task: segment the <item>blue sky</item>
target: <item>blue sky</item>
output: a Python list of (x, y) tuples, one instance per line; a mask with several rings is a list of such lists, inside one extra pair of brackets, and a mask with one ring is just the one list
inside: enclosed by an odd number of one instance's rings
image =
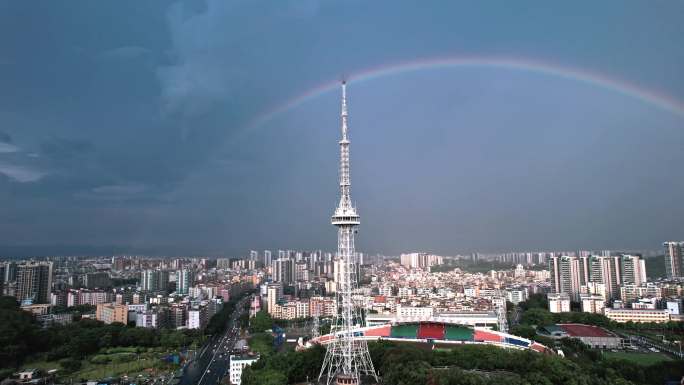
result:
[(684, 115), (605, 87), (539, 72), (487, 67), (431, 68), (354, 82), (354, 75), (368, 68), (440, 57), (505, 57), (540, 62), (596, 73), (684, 103), (684, 3), (677, 1), (620, 1), (551, 3), (542, 1), (490, 2), (435, 1), (427, 6), (405, 1), (297, 1), (95, 2), (86, 1), (33, 3), (0, 0), (0, 254), (125, 253), (240, 255), (250, 248), (334, 248), (336, 235), (328, 220), (336, 201), (339, 93), (323, 93), (254, 126), (259, 117), (324, 83), (349, 75), (353, 197), (363, 218), (357, 245), (362, 251), (388, 253), (423, 249), (446, 254), (475, 250), (614, 248), (657, 249), (663, 240), (684, 238)]

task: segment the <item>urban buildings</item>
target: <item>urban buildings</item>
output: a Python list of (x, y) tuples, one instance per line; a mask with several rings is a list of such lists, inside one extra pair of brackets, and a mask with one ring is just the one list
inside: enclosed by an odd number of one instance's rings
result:
[(647, 282), (645, 262), (641, 257), (632, 255), (622, 255), (621, 262), (621, 276), (622, 284), (631, 284), (640, 285)]
[(663, 242), (665, 249), (665, 264), (666, 276), (669, 278), (684, 277), (684, 241), (674, 242), (676, 241)]
[(160, 316), (159, 312), (155, 311), (144, 311), (136, 313), (136, 327), (155, 328), (161, 326), (160, 320)]
[(187, 325), (188, 329), (203, 329), (207, 324), (209, 319), (208, 315), (207, 306), (200, 306), (198, 307), (187, 311), (188, 316), (187, 317)]
[(670, 314), (667, 309), (624, 309), (604, 308), (604, 315), (610, 319), (617, 322), (630, 322), (628, 321), (639, 323), (646, 322), (661, 323), (670, 321)]
[(640, 256), (626, 254), (618, 256), (604, 256), (594, 255), (577, 257), (573, 256), (554, 256), (549, 259), (549, 267), (552, 292), (568, 294), (573, 301), (580, 301), (580, 294), (594, 294), (601, 295), (607, 300), (621, 298), (621, 288), (626, 285), (641, 285), (647, 281), (645, 262)]
[(148, 269), (141, 272), (140, 281), (140, 287), (142, 291), (156, 292), (157, 291), (164, 291), (168, 290), (169, 282), (169, 272), (165, 270)]
[(43, 304), (50, 303), (50, 291), (52, 287), (53, 270), (53, 266), (51, 262), (43, 262), (39, 263), (27, 263), (16, 266), (16, 287), (17, 285), (16, 298), (23, 303), (34, 303)]
[(571, 308), (570, 305), (570, 296), (566, 293), (552, 293), (547, 296), (549, 307), (549, 311), (553, 313), (569, 312)]
[(549, 263), (549, 269), (551, 273), (551, 286), (554, 293), (564, 293), (575, 299), (579, 299), (580, 287), (584, 282), (582, 278), (585, 276), (583, 269), (582, 271), (583, 266), (578, 258), (567, 256), (555, 256), (550, 258)]
[(582, 312), (595, 313), (602, 314), (604, 309), (606, 300), (604, 296), (595, 294), (580, 294), (580, 299)]
[(613, 333), (609, 332), (602, 328), (596, 326), (580, 324), (560, 324), (556, 325), (547, 325), (541, 328), (541, 334), (553, 338), (564, 338), (568, 337), (577, 339), (592, 348), (607, 349), (616, 349), (621, 347), (621, 338)]
[(84, 274), (83, 279), (83, 287), (89, 289), (103, 288), (107, 288), (111, 287), (111, 281), (110, 274), (106, 272), (97, 272), (93, 273), (88, 273)]
[(274, 282), (281, 282), (285, 284), (290, 284), (295, 282), (295, 260), (288, 258), (279, 258), (272, 262), (272, 277)]
[(128, 323), (128, 305), (104, 304), (98, 304), (96, 308), (96, 319), (105, 323), (110, 324), (116, 322), (121, 323), (125, 325)]
[(443, 259), (441, 256), (424, 253), (409, 253), (407, 254), (401, 254), (400, 258), (401, 264), (407, 267), (412, 268), (420, 268), (425, 269), (430, 267), (434, 265), (440, 265), (443, 263)]
[(176, 272), (176, 291), (180, 294), (188, 294), (190, 288), (194, 282), (194, 271), (187, 269), (183, 269)]
[(259, 359), (259, 355), (231, 355), (230, 360), (229, 379), (231, 384), (236, 385), (240, 385), (242, 372), (245, 367), (254, 363)]

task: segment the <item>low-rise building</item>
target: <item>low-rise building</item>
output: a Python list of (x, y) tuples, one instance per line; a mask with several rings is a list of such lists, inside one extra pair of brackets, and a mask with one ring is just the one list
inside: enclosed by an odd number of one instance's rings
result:
[(524, 301), (528, 299), (528, 292), (527, 288), (523, 287), (512, 287), (514, 288), (509, 288), (505, 290), (506, 297), (507, 301), (508, 301), (514, 304), (517, 304)]
[(683, 305), (683, 302), (681, 298), (671, 298), (666, 301), (666, 308), (671, 315), (679, 315), (684, 313), (682, 305)]
[(28, 312), (32, 313), (34, 315), (45, 315), (49, 313), (51, 305), (49, 304), (32, 304), (28, 305), (21, 305), (21, 309)]
[(435, 310), (431, 307), (426, 307), (408, 306), (398, 305), (396, 308), (397, 319), (426, 319), (432, 316)]
[(603, 296), (594, 294), (580, 294), (580, 297), (582, 312), (595, 313), (602, 313), (605, 306), (605, 300)]
[(245, 367), (255, 362), (259, 359), (259, 355), (230, 355), (230, 362), (229, 379), (231, 384), (236, 385), (240, 385), (242, 372)]
[(668, 322), (670, 319), (670, 314), (667, 309), (651, 309), (647, 310), (637, 309), (616, 309), (606, 308), (604, 311), (604, 315), (610, 319), (617, 322), (626, 322), (630, 321), (635, 322), (652, 322), (659, 323)]
[(207, 308), (204, 306), (197, 307), (199, 308), (192, 309), (187, 312), (188, 315), (187, 320), (187, 329), (204, 329), (207, 325), (208, 321), (207, 312)]
[(155, 328), (159, 327), (160, 324), (159, 319), (159, 314), (155, 311), (146, 311), (142, 312), (136, 312), (136, 327)]
[(98, 304), (96, 310), (96, 319), (105, 323), (110, 324), (116, 322), (126, 325), (128, 321), (128, 305), (104, 304)]
[[(441, 322), (451, 324), (467, 325), (481, 327), (494, 327), (498, 322), (498, 318), (496, 312), (490, 312), (464, 311), (462, 312), (450, 312), (438, 313), (426, 318), (421, 319), (422, 321)], [(395, 323), (400, 321), (396, 314), (368, 314), (366, 317), (366, 326), (374, 326), (391, 323)], [(405, 321), (410, 319), (402, 319)]]
[(570, 296), (566, 293), (550, 293), (547, 295), (549, 306), (549, 311), (552, 313), (570, 312)]
[(44, 329), (55, 325), (65, 325), (71, 323), (73, 320), (73, 314), (69, 313), (51, 314), (37, 315), (36, 320)]
[(621, 341), (620, 337), (604, 329), (593, 325), (577, 324), (560, 324), (556, 325), (549, 325), (540, 329), (541, 334), (555, 339), (568, 337), (578, 339), (591, 348), (610, 349), (615, 349), (620, 347)]

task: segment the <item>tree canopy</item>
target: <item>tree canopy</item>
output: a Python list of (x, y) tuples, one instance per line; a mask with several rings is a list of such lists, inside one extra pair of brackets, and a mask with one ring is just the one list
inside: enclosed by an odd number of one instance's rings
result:
[[(510, 350), (493, 346), (475, 345), (456, 346), (448, 349), (433, 349), (427, 344), (416, 345), (383, 341), (369, 343), (369, 349), (374, 365), (385, 384), (398, 385), (487, 385), (491, 384), (520, 385), (536, 384), (551, 385), (607, 385), (611, 384), (634, 385), (663, 383), (667, 380), (678, 379), (684, 374), (684, 366), (681, 361), (669, 361), (651, 365), (639, 365), (625, 360), (603, 359), (601, 355), (573, 339), (563, 339), (563, 348), (569, 353), (567, 358), (530, 351)], [(242, 384), (247, 385), (265, 384), (282, 385), (302, 382), (317, 378), (325, 352), (323, 347), (318, 346), (301, 352), (279, 353), (264, 357), (243, 371)]]

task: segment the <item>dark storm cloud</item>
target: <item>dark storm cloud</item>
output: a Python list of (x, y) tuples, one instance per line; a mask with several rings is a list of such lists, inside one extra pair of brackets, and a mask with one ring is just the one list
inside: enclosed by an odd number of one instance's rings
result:
[(19, 148), (9, 143), (4, 142), (0, 142), (0, 153), (14, 153), (19, 151)]
[(0, 173), (11, 180), (22, 183), (30, 182), (34, 182), (38, 181), (45, 176), (45, 173), (35, 169), (30, 168), (26, 166), (11, 164), (0, 163)]
[(40, 150), (42, 154), (55, 160), (70, 160), (86, 156), (94, 150), (94, 146), (92, 142), (86, 140), (72, 139), (57, 137), (52, 137), (43, 141), (40, 145)]
[(12, 137), (7, 133), (0, 131), (0, 142), (5, 143), (12, 143)]
[[(299, 247), (334, 248), (334, 229), (327, 225), (336, 195), (338, 94), (330, 92), (255, 128), (248, 123), (306, 90), (349, 73), (394, 62), (454, 55), (500, 55), (545, 60), (607, 74), (684, 98), (682, 5), (674, 2), (660, 8), (637, 2), (610, 1), (592, 5), (592, 13), (576, 3), (548, 4), (525, 0), (510, 8), (491, 3), (439, 2), (424, 8), (408, 2), (314, 1), (231, 1), (26, 3), (0, 0), (0, 210), (0, 244), (52, 245), (70, 244), (59, 252), (134, 250), (163, 253), (235, 253), (251, 248)], [(358, 245), (367, 251), (396, 252), (408, 249), (429, 249), (447, 253), (467, 249), (630, 246), (657, 248), (663, 238), (677, 238), (684, 230), (678, 197), (684, 195), (681, 179), (672, 180), (684, 161), (682, 152), (661, 150), (682, 141), (682, 120), (621, 95), (540, 74), (500, 70), (424, 71), (350, 84), (354, 196), (364, 217)]]
[(124, 47), (119, 47), (105, 51), (100, 54), (100, 57), (104, 59), (117, 59), (128, 60), (137, 58), (151, 53), (150, 50), (143, 47), (137, 46), (122, 46)]

